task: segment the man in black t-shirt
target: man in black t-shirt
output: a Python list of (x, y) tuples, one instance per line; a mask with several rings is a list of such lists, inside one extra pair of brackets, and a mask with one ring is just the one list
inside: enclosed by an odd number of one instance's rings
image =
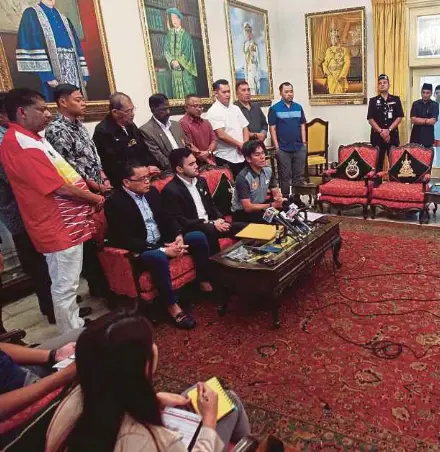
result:
[(374, 146), (378, 146), (380, 151), (378, 164), (376, 170), (382, 170), (385, 156), (388, 153), (391, 146), (399, 146), (399, 134), (398, 127), (404, 116), (401, 102), (399, 97), (389, 94), (389, 89), (390, 85), (388, 76), (382, 73), (378, 78), (378, 87), (379, 95), (371, 98), (369, 104), (367, 118), (371, 126), (370, 142)]
[(436, 124), (439, 113), (439, 104), (431, 99), (433, 85), (428, 83), (424, 83), (421, 92), (422, 98), (414, 102), (412, 106), (410, 116), (413, 125), (410, 142), (422, 145), (426, 147), (432, 147), (434, 144), (434, 125)]

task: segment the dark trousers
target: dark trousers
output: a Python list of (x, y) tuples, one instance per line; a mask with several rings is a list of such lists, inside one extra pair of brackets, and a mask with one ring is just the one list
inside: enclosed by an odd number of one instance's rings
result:
[(14, 235), (13, 239), (20, 263), (25, 273), (28, 274), (31, 279), (39, 304), (42, 314), (54, 318), (54, 311), (51, 293), (51, 279), (49, 275), (47, 264), (44, 255), (38, 252), (35, 248), (30, 238), (26, 232)]
[(376, 145), (379, 147), (379, 155), (377, 167), (376, 171), (382, 171), (384, 166), (384, 164), (385, 156), (389, 156), (389, 151), (392, 145), (393, 144), (385, 143), (381, 143), (380, 145)]
[(88, 283), (90, 294), (93, 296), (97, 296), (108, 297), (108, 284), (103, 272), (101, 265), (97, 256), (97, 243), (92, 239), (83, 243), (83, 261), (82, 274)]
[[(159, 298), (162, 303), (167, 306), (171, 306), (177, 302), (176, 296), (173, 291), (169, 266), (169, 260), (165, 253), (157, 249), (143, 252), (138, 258), (138, 262), (141, 268), (150, 272), (155, 285), (159, 293)], [(184, 235), (184, 243), (189, 246), (188, 250), (194, 260), (196, 268), (197, 276), (200, 281), (209, 281), (209, 261), (210, 251), (208, 241), (205, 235), (199, 231), (193, 231)]]
[(206, 237), (208, 241), (211, 255), (217, 254), (220, 250), (219, 238), (234, 238), (236, 234), (246, 227), (247, 223), (239, 222), (233, 222), (229, 231), (223, 232), (218, 231), (213, 224), (209, 223), (204, 223), (197, 226), (197, 230), (202, 232)]
[(279, 181), (282, 194), (287, 198), (290, 194), (291, 187), (297, 184), (305, 181), (305, 167), (307, 156), (307, 148), (304, 146), (299, 150), (288, 152), (279, 149), (276, 154)]
[(224, 159), (217, 157), (215, 157), (216, 164), (219, 166), (228, 166), (230, 169), (233, 175), (234, 180), (240, 171), (245, 167), (245, 163), (244, 161), (239, 163), (232, 163)]
[(244, 224), (251, 223), (266, 224), (266, 223), (263, 219), (263, 212), (250, 212), (248, 213), (243, 210), (238, 210), (240, 211), (233, 212), (232, 215), (234, 222), (238, 222), (241, 224), (246, 223)]

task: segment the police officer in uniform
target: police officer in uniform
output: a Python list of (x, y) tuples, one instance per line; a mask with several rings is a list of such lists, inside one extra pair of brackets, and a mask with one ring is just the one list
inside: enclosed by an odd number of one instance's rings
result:
[(373, 146), (378, 146), (380, 151), (378, 164), (376, 170), (379, 171), (383, 169), (385, 154), (387, 155), (391, 146), (399, 146), (399, 134), (398, 127), (404, 116), (401, 102), (399, 97), (389, 94), (389, 79), (387, 75), (381, 74), (378, 78), (378, 87), (379, 95), (370, 99), (368, 110), (367, 119), (371, 127), (370, 141)]

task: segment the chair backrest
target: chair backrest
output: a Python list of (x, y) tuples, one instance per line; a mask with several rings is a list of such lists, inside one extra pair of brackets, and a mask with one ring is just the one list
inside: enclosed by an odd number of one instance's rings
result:
[(390, 162), (390, 168), (397, 162), (405, 151), (412, 155), (412, 156), (426, 165), (431, 169), (429, 171), (430, 173), (433, 162), (434, 154), (434, 148), (425, 148), (424, 146), (417, 144), (411, 143), (399, 147), (395, 147), (390, 150), (389, 158)]
[(319, 118), (315, 118), (306, 124), (307, 149), (309, 154), (319, 153), (322, 154), (327, 152), (328, 148), (328, 122), (323, 120)]
[(377, 167), (379, 152), (377, 148), (368, 143), (363, 143), (359, 142), (348, 145), (341, 145), (338, 150), (338, 163), (340, 164), (346, 160), (350, 156), (352, 152), (356, 149), (359, 154), (365, 162), (375, 169)]

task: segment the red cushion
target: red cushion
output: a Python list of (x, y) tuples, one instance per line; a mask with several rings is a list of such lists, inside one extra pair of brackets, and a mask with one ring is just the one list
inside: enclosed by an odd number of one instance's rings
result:
[(404, 202), (424, 202), (424, 197), (423, 184), (421, 183), (406, 184), (397, 182), (385, 182), (378, 187), (372, 189), (372, 200), (384, 200)]
[(206, 170), (201, 172), (200, 175), (206, 179), (211, 195), (213, 195), (221, 179), (222, 174), (225, 174), (230, 181), (234, 181), (231, 171), (227, 168), (222, 168), (218, 167), (220, 168), (215, 168)]
[(371, 167), (376, 168), (377, 166), (378, 152), (376, 148), (366, 143), (355, 143), (350, 145), (344, 146), (340, 146), (338, 153), (338, 162), (342, 162), (346, 160), (350, 156), (355, 148), (364, 161), (368, 163)]
[(337, 196), (348, 197), (367, 197), (368, 191), (364, 181), (350, 181), (343, 179), (336, 178), (320, 186), (319, 189), (321, 195)]
[(174, 176), (175, 175), (170, 175), (164, 178), (154, 180), (151, 184), (153, 186), (154, 186), (160, 193), (162, 190), (165, 186)]
[(336, 205), (350, 206), (351, 205), (365, 205), (369, 202), (367, 197), (340, 197), (323, 195), (319, 198), (321, 202), (325, 202)]
[(425, 148), (422, 146), (414, 144), (412, 144), (399, 147), (397, 147), (390, 150), (390, 167), (392, 167), (400, 158), (405, 151), (407, 151), (418, 160), (426, 165), (430, 167), (432, 166), (433, 156), (434, 152), (432, 148)]

